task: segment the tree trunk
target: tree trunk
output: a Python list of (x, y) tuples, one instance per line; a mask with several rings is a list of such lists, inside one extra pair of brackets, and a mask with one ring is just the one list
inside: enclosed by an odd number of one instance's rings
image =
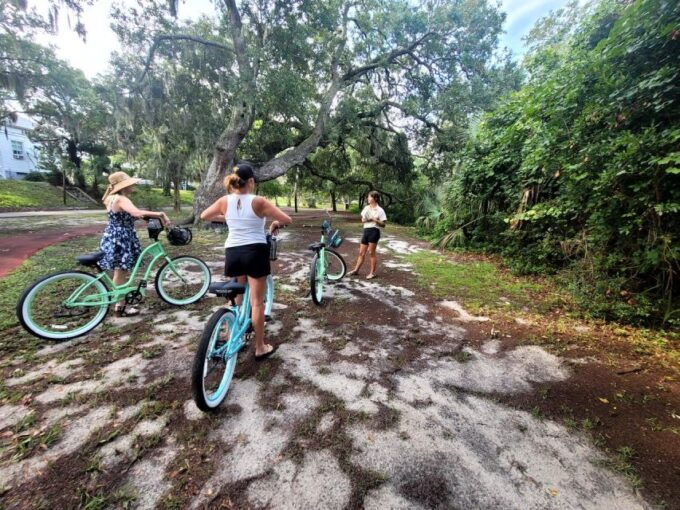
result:
[(180, 173), (179, 168), (176, 164), (173, 173), (174, 197), (174, 211), (177, 213), (181, 212), (180, 186)]
[(61, 172), (62, 174), (62, 184), (63, 198), (63, 202), (65, 206), (67, 202), (66, 199), (67, 196), (66, 191), (66, 174), (64, 169), (62, 168)]
[[(253, 114), (252, 98), (256, 95), (252, 94), (247, 100), (243, 99), (239, 102), (240, 106), (235, 107), (227, 127), (220, 136), (215, 148), (212, 161), (195, 194), (193, 213), (195, 223), (200, 222), (200, 213), (225, 194), (223, 181), (234, 165), (236, 151), (252, 126)], [(248, 97), (247, 94), (243, 94), (243, 98)]]
[(294, 187), (294, 210), (296, 214), (298, 211), (298, 174), (296, 170), (295, 182)]
[(334, 190), (331, 190), (330, 192), (332, 207), (333, 212), (337, 212), (336, 198), (336, 194)]
[(163, 196), (167, 196), (167, 197), (171, 196), (171, 191), (172, 179), (171, 175), (167, 175), (171, 173), (172, 172), (167, 172), (163, 177)]

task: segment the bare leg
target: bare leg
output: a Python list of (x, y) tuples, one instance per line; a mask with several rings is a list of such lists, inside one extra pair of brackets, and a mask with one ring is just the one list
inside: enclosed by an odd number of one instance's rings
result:
[[(129, 272), (118, 268), (114, 269), (113, 281), (116, 286), (119, 286), (123, 284), (128, 280), (129, 276)], [(124, 300), (120, 300), (120, 301), (116, 303), (115, 307), (116, 309), (120, 308), (124, 304)]]
[(253, 328), (255, 333), (255, 355), (260, 356), (272, 350), (273, 346), (264, 343), (264, 325), (265, 321), (264, 312), (264, 298), (266, 287), (266, 277), (256, 278), (248, 277), (248, 281), (250, 289), (251, 316)]
[[(243, 276), (236, 277), (238, 283), (245, 284), (248, 279), (245, 275)], [(236, 296), (236, 302), (237, 306), (241, 306), (243, 300), (243, 296), (244, 295), (240, 294)], [(251, 288), (251, 292), (252, 294), (252, 290)]]
[(369, 278), (375, 276), (377, 267), (377, 253), (376, 255), (377, 247), (377, 243), (369, 243), (368, 250), (370, 258), (370, 273), (368, 276)]
[(358, 273), (364, 262), (366, 253), (368, 248), (368, 245), (361, 244), (359, 250), (359, 254), (357, 259), (356, 264), (354, 269), (348, 273), (348, 275), (352, 275)]

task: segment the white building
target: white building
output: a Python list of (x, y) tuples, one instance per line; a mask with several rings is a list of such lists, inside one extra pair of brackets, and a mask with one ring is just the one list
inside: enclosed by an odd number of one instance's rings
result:
[(0, 126), (0, 179), (23, 179), (29, 172), (38, 171), (39, 151), (38, 147), (29, 139), (29, 135), (34, 126), (33, 121), (29, 118), (19, 114), (16, 123), (7, 118)]

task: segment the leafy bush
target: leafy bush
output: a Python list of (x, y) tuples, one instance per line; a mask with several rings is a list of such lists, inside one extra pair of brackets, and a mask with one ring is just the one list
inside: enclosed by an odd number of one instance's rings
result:
[(25, 181), (34, 182), (45, 182), (45, 176), (40, 172), (35, 171), (27, 174), (24, 178)]
[(528, 83), (483, 118), (452, 179), (444, 203), (446, 210), (431, 231), (459, 232), (468, 245), (502, 252), (516, 272), (564, 272), (576, 294), (582, 296), (595, 315), (635, 322), (661, 321), (680, 324), (678, 292), (680, 288), (680, 23), (680, 3), (657, 0), (626, 2), (602, 1), (565, 40), (548, 43), (529, 56), (526, 64), (531, 77)]

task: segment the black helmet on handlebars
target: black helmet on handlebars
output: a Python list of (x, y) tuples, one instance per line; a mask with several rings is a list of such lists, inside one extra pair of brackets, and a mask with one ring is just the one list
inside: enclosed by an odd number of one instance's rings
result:
[(172, 245), (179, 246), (187, 245), (191, 242), (192, 238), (192, 233), (190, 229), (185, 227), (173, 226), (168, 231), (167, 236), (169, 241)]
[(156, 219), (150, 219), (147, 226), (148, 230), (149, 237), (155, 241), (157, 241), (160, 233), (163, 229), (163, 227), (160, 221)]

